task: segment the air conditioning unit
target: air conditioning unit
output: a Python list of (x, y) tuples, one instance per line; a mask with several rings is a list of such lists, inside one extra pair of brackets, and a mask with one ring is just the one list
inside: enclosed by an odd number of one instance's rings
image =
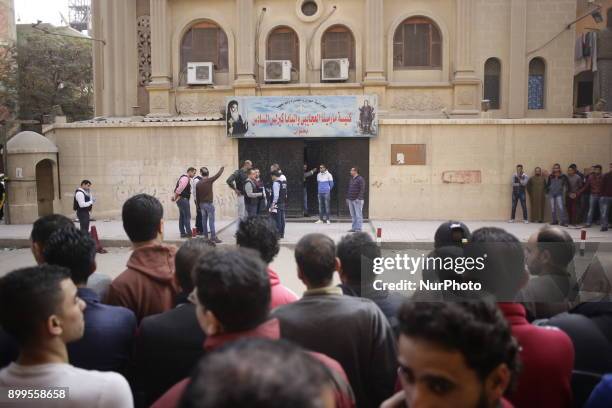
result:
[(290, 60), (265, 60), (264, 78), (265, 82), (290, 82), (291, 76), (292, 64)]
[(213, 84), (213, 77), (214, 63), (210, 62), (189, 62), (187, 65), (187, 83), (190, 85), (202, 85)]
[(322, 59), (321, 72), (322, 77), (322, 81), (343, 81), (348, 80), (349, 70), (349, 60), (346, 58), (339, 59)]

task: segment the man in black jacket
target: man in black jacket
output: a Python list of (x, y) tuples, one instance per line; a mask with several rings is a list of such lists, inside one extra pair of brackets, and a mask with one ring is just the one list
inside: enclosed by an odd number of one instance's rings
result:
[(328, 237), (322, 234), (308, 234), (299, 241), (295, 250), (295, 256), (298, 267), (298, 276), (308, 289), (301, 300), (278, 308), (271, 314), (280, 320), (281, 336), (310, 350), (322, 353), (337, 360), (345, 370), (355, 394), (357, 407), (378, 407), (382, 401), (393, 393), (397, 367), (395, 342), (393, 332), (387, 319), (375, 303), (368, 299), (342, 295), (342, 290), (332, 284), (334, 271), (339, 269), (340, 263), (336, 255), (334, 242)]
[(242, 167), (236, 170), (230, 175), (226, 181), (227, 185), (236, 193), (236, 199), (238, 218), (243, 220), (246, 216), (246, 212), (244, 194), (244, 188), (247, 178), (247, 173), (252, 167), (252, 162), (249, 160), (245, 160), (242, 165)]
[(188, 298), (195, 287), (191, 277), (191, 272), (199, 257), (215, 245), (204, 239), (192, 239), (183, 244), (177, 252), (175, 258), (176, 278), (182, 290), (177, 297), (177, 304), (175, 308), (166, 312), (144, 318), (141, 323), (135, 343), (134, 358), (132, 374), (133, 386), (136, 390), (136, 397), (148, 406), (176, 382), (188, 376), (202, 355), (205, 335), (197, 321), (195, 310), (196, 306)]

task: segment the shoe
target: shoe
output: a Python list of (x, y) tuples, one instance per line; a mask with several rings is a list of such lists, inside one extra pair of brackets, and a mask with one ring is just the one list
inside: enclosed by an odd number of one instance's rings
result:
[(508, 223), (513, 223), (516, 221), (514, 219), (510, 219), (509, 221), (508, 219)]
[(192, 236), (189, 234), (180, 234), (180, 237), (183, 238), (189, 238)]
[(586, 224), (585, 223), (584, 228), (591, 228), (592, 225), (590, 224)]
[(561, 226), (564, 227), (568, 227), (568, 224), (566, 223), (562, 223)]
[(528, 220), (524, 220), (523, 223), (525, 224), (529, 224), (529, 221)]
[(319, 220), (316, 221), (315, 224), (322, 224), (323, 222), (323, 221), (319, 219)]
[(346, 232), (352, 233), (357, 232), (357, 231), (353, 229), (350, 229)]
[(550, 225), (556, 225), (560, 224), (556, 221), (552, 222), (551, 221)]
[(210, 241), (216, 243), (214, 244), (219, 244), (223, 242), (223, 241), (216, 237), (212, 238), (211, 237)]
[(326, 221), (327, 224), (331, 224), (331, 221), (329, 220)]
[(311, 215), (307, 213), (303, 213), (303, 215), (305, 218), (309, 218), (310, 216)]
[(608, 227), (601, 227), (600, 231), (604, 232), (608, 231)]

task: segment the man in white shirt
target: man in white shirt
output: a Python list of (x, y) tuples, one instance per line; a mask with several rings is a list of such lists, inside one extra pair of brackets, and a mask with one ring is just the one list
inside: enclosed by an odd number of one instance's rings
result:
[(13, 271), (0, 280), (0, 326), (20, 344), (19, 360), (0, 371), (0, 388), (15, 389), (40, 390), (54, 388), (63, 388), (68, 392), (64, 395), (58, 389), (53, 398), (22, 400), (15, 404), (21, 407), (56, 407), (78, 408), (83, 407), (106, 408), (133, 408), (132, 395), (127, 381), (119, 373), (82, 370), (69, 364), (66, 343), (80, 339), (84, 332), (84, 323), (83, 312), (85, 304), (77, 295), (77, 289), (71, 279), (69, 270), (58, 266), (43, 265)]
[(77, 217), (79, 220), (81, 231), (89, 232), (90, 214), (93, 204), (96, 201), (90, 191), (92, 182), (88, 180), (83, 180), (80, 185), (80, 187), (75, 192), (73, 203), (73, 208), (76, 212)]

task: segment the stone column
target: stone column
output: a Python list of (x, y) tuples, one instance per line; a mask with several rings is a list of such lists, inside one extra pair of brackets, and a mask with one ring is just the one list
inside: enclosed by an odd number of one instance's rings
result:
[(510, 33), (510, 37), (509, 86), (508, 104), (509, 108), (508, 117), (512, 119), (518, 118), (522, 118), (526, 116), (527, 97), (527, 74), (526, 41), (527, 19), (527, 0), (511, 0)]
[(234, 83), (237, 93), (243, 95), (255, 95), (256, 84), (255, 77), (255, 47), (258, 46), (255, 42), (255, 30), (253, 16), (255, 15), (254, 0), (235, 0), (237, 29), (236, 54), (237, 79)]
[(454, 89), (454, 106), (453, 115), (462, 117), (479, 115), (480, 111), (480, 81), (475, 72), (473, 35), (475, 16), (474, 0), (456, 0), (456, 45), (454, 77), (453, 79)]
[(384, 0), (366, 0), (365, 35), (365, 41), (366, 53), (363, 86), (364, 85), (364, 94), (376, 94), (378, 97), (379, 113), (384, 113), (386, 104), (385, 98), (387, 81), (385, 76), (384, 63), (385, 37), (383, 28), (384, 4)]
[(171, 55), (170, 38), (168, 0), (150, 0), (151, 49), (151, 65), (152, 73), (151, 82), (147, 87), (149, 94), (149, 116), (171, 116), (170, 106), (171, 72)]

